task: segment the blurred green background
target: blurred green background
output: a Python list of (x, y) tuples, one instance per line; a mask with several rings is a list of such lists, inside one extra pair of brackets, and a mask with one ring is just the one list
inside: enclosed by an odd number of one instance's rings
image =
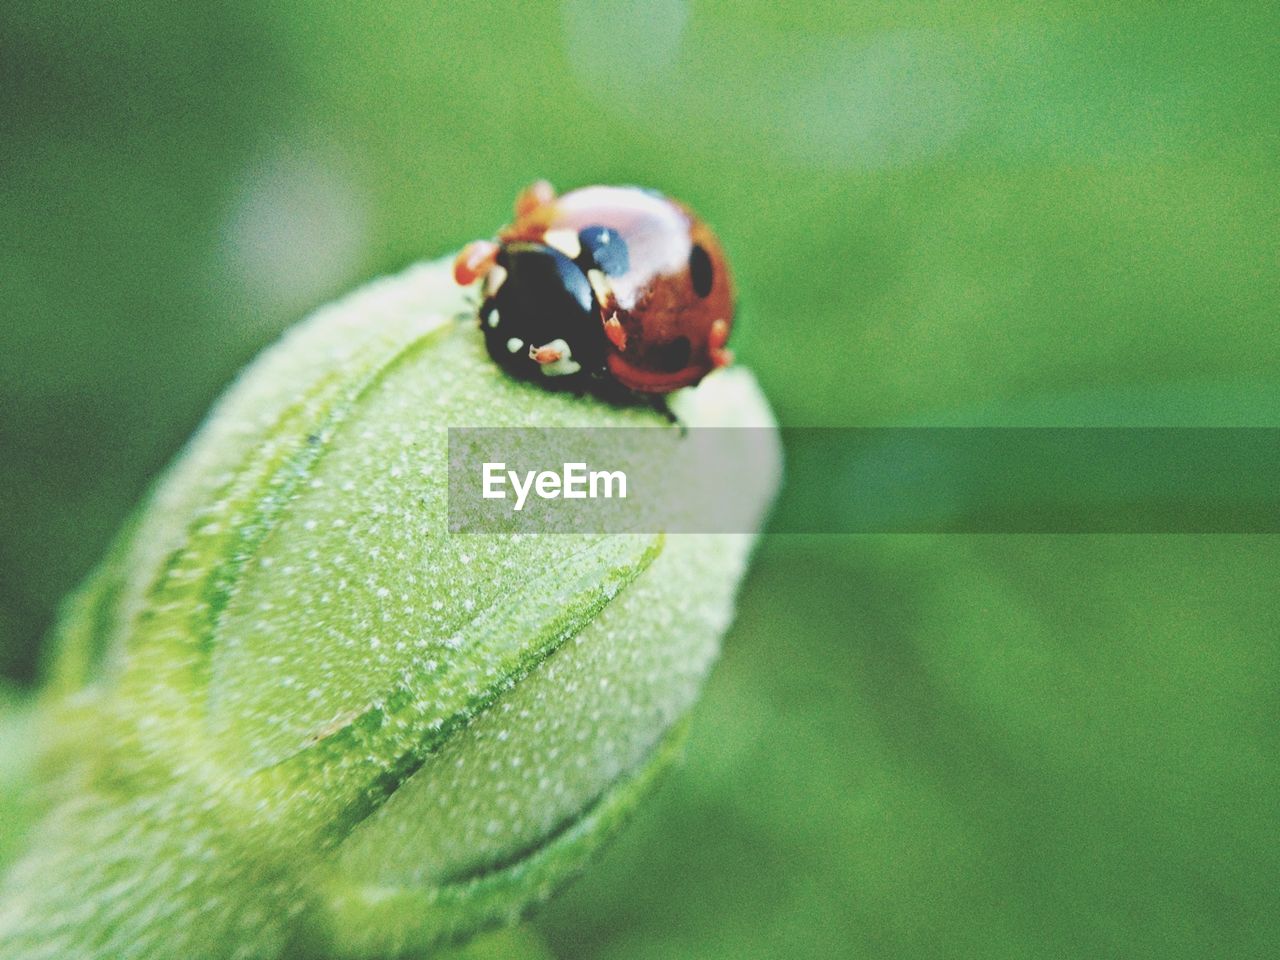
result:
[[(592, 182), (642, 182), (687, 200), (719, 229), (737, 272), (743, 306), (734, 342), (788, 425), (970, 424), (1280, 424), (1280, 17), (1274, 4), (820, 2), (801, 5), (690, 0), (525, 3), (506, 9), (470, 2), (127, 2), (72, 5), (2, 0), (0, 37), (0, 671), (17, 684), (30, 684), (55, 607), (236, 370), (305, 311), (365, 279), (492, 233), (520, 185), (544, 175), (563, 189)], [(1280, 946), (1278, 537), (787, 537), (764, 539), (723, 657), (694, 723), (687, 761), (601, 863), (537, 921), (560, 958), (1273, 957)]]

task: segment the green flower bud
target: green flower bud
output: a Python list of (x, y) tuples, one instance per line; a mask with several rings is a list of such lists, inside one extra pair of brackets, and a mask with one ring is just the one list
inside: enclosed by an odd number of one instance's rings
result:
[[(449, 426), (655, 426), (658, 415), (549, 392), (510, 380), (487, 359), (445, 264), (429, 264), (367, 287), (302, 323), (242, 375), (65, 612), (39, 726), (44, 732), (43, 811), (0, 888), (0, 957), (410, 957), (520, 915), (574, 873), (622, 821), (677, 746), (682, 722), (716, 653), (750, 549), (750, 535), (448, 535), (446, 431)], [(767, 406), (747, 371), (729, 368), (678, 398), (680, 419), (687, 425), (771, 426)]]

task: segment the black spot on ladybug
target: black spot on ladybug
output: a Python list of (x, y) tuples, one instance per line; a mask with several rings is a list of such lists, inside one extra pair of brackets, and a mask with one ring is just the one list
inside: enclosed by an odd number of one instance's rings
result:
[(601, 226), (590, 226), (579, 232), (579, 239), (582, 249), (582, 258), (587, 261), (583, 269), (600, 268), (607, 276), (620, 276), (626, 273), (629, 268), (629, 252), (625, 242), (616, 230)]
[(669, 341), (654, 346), (648, 351), (647, 359), (657, 371), (667, 373), (674, 373), (682, 370), (688, 366), (691, 356), (691, 344), (688, 337), (681, 336)]
[(692, 248), (689, 259), (689, 266), (693, 287), (699, 297), (706, 297), (710, 294), (713, 283), (713, 267), (709, 256), (704, 248), (696, 243)]

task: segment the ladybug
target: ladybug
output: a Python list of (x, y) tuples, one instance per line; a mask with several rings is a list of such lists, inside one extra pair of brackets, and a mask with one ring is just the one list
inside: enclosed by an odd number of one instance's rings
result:
[(683, 205), (653, 190), (624, 186), (590, 186), (557, 196), (549, 183), (540, 180), (522, 192), (516, 200), (514, 222), (499, 231), (496, 241), (484, 240), (467, 244), (454, 263), (454, 279), (463, 287), (482, 281), (478, 318), (491, 358), (509, 374), (550, 387), (660, 396), (699, 382), (709, 372), (732, 361), (726, 346), (733, 319), (734, 294), (731, 276), (719, 242), (711, 230)]

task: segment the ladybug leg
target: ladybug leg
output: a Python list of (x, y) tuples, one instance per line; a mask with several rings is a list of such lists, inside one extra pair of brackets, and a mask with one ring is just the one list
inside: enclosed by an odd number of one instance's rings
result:
[(668, 402), (667, 395), (663, 394), (647, 394), (646, 398), (652, 409), (663, 416), (669, 424), (678, 427), (681, 439), (687, 436), (688, 426), (682, 423), (671, 408)]
[(530, 345), (528, 354), (529, 358), (539, 364), (543, 374), (549, 377), (559, 377), (575, 374), (581, 372), (581, 365), (574, 361), (569, 345), (562, 339), (556, 339), (540, 346)]
[(627, 338), (626, 333), (620, 322), (616, 311), (608, 318), (603, 321), (604, 330), (607, 337), (617, 350), (622, 351), (626, 350)]
[(453, 267), (453, 274), (456, 283), (462, 286), (468, 286), (489, 273), (495, 264), (499, 248), (497, 243), (487, 240), (480, 240), (467, 244), (456, 258)]
[(729, 332), (729, 323), (723, 319), (717, 319), (711, 326), (708, 338), (708, 349), (711, 360), (715, 367), (722, 367), (731, 363), (733, 359), (733, 353), (726, 348)]
[(557, 362), (563, 358), (563, 352), (549, 345), (538, 347), (530, 346), (528, 357), (543, 366)]
[(542, 207), (554, 202), (556, 197), (555, 190), (547, 180), (538, 180), (528, 186), (517, 196), (514, 207), (515, 216), (518, 220)]

